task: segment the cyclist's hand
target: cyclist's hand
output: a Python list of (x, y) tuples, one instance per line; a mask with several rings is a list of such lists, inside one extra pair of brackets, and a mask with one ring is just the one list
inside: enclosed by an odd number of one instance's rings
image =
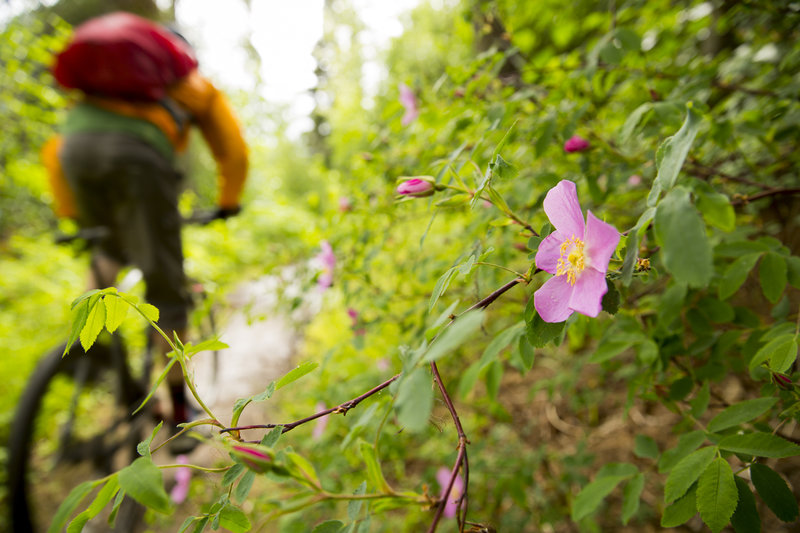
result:
[(215, 214), (215, 218), (220, 219), (226, 219), (236, 215), (241, 212), (241, 206), (237, 206), (230, 207), (219, 207)]

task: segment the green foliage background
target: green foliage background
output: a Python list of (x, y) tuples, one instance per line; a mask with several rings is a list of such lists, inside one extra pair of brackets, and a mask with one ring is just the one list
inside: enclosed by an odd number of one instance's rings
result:
[[(731, 521), (735, 531), (790, 531), (796, 527), (800, 464), (797, 459), (798, 387), (778, 386), (780, 375), (795, 383), (800, 279), (800, 215), (797, 140), (800, 132), (799, 13), (790, 2), (572, 2), (465, 1), (416, 8), (385, 55), (386, 79), (368, 107), (360, 85), (359, 15), (343, 0), (327, 3), (325, 35), (318, 52), (325, 66), (318, 90), (328, 96), (315, 112), (317, 127), (301, 145), (264, 126), (264, 116), (280, 114), (247, 94), (234, 98), (250, 133), (254, 168), (241, 218), (187, 233), (187, 261), (192, 275), (215, 282), (219, 299), (237, 283), (313, 257), (323, 239), (331, 242), (337, 261), (333, 287), (324, 294), (322, 309), (305, 328), (299, 360), (319, 361), (321, 367), (270, 399), (282, 421), (310, 415), (319, 401), (330, 407), (356, 396), (398, 372), (418, 377), (426, 367), (412, 362), (452, 313), (459, 313), (518, 275), (527, 280), (489, 306), (481, 328), (438, 362), (470, 442), (470, 519), (506, 531), (647, 531), (690, 523), (718, 531)], [(15, 356), (0, 363), (8, 385), (2, 392), (2, 433), (36, 356), (67, 335), (67, 304), (81, 289), (81, 261), (49, 244), (45, 230), (57, 224), (44, 211), (47, 195), (35, 150), (52, 128), (64, 98), (49, 89), (42, 58), (17, 65), (19, 75), (5, 77), (0, 112), (21, 129), (3, 137), (2, 232), (0, 338)], [(279, 441), (312, 461), (327, 491), (350, 494), (366, 479), (362, 440), (375, 446), (385, 478), (391, 486), (437, 498), (436, 470), (454, 464), (458, 437), (438, 395), (429, 405), (430, 381), (404, 377), (396, 389), (367, 401), (346, 417), (334, 417), (319, 440), (303, 425)], [(531, 268), (538, 240), (513, 218), (547, 231), (541, 200), (560, 179), (576, 181), (582, 206), (626, 233), (612, 262), (611, 282), (619, 296), (619, 310), (593, 319), (574, 314), (558, 338), (533, 348), (541, 329), (530, 304), (533, 292), (549, 277)], [(324, 520), (339, 519), (359, 531), (422, 531), (432, 520), (424, 506), (366, 505), (353, 517), (346, 506), (327, 503), (278, 519), (281, 532), (305, 531)], [(247, 513), (254, 525), (309, 489), (288, 480), (259, 477)], [(432, 175), (441, 186), (467, 185), (465, 197), (449, 191), (398, 202), (393, 191), (398, 177)], [(196, 184), (184, 200), (187, 208), (210, 201), (209, 157), (201, 153), (188, 163)], [(8, 26), (2, 38), (4, 64), (24, 31), (29, 49), (50, 50), (55, 44), (24, 26)], [(397, 88), (401, 82), (412, 88), (419, 101), (419, 118), (404, 127)], [(220, 491), (212, 476), (195, 480), (191, 493), (198, 502), (213, 502)], [(589, 140), (590, 151), (565, 154), (563, 143), (575, 133)], [(348, 27), (352, 45), (339, 49), (333, 33)], [(486, 202), (470, 200), (492, 170)], [(312, 273), (303, 279), (308, 291), (317, 291)], [(379, 490), (375, 478), (368, 476), (367, 492)], [(634, 270), (636, 255), (650, 261)], [(51, 21), (61, 39), (65, 27)], [(155, 516), (153, 528), (169, 528)]]

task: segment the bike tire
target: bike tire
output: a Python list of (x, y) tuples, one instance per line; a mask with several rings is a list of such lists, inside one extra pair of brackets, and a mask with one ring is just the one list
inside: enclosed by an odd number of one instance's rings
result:
[[(64, 345), (46, 355), (35, 368), (19, 401), (11, 427), (8, 445), (8, 477), (12, 530), (16, 533), (36, 533), (46, 531), (58, 507), (70, 490), (81, 482), (108, 474), (119, 468), (114, 463), (121, 459), (128, 463), (136, 456), (136, 445), (142, 438), (142, 422), (147, 410), (135, 417), (130, 416), (134, 406), (144, 395), (130, 375), (125, 354), (106, 345), (98, 343), (85, 355), (78, 349), (63, 357)], [(114, 531), (134, 532), (144, 516), (142, 508), (127, 498), (118, 514)], [(64, 417), (63, 397), (70, 397), (70, 412)], [(65, 424), (71, 424), (76, 430), (67, 436), (61, 434)], [(58, 430), (43, 426), (55, 419)]]

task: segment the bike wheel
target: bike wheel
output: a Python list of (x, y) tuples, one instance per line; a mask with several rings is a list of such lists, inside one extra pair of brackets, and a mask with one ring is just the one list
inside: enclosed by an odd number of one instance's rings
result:
[[(84, 481), (101, 477), (130, 463), (136, 454), (136, 445), (141, 439), (147, 416), (146, 409), (135, 416), (130, 415), (144, 395), (142, 389), (131, 377), (118, 337), (113, 345), (96, 344), (86, 355), (76, 349), (62, 359), (63, 346), (43, 358), (30, 378), (17, 407), (9, 439), (9, 467), (8, 478), (13, 531), (20, 533), (46, 531), (59, 505), (74, 487)], [(116, 531), (133, 531), (138, 514), (143, 514), (128, 503), (118, 514)]]

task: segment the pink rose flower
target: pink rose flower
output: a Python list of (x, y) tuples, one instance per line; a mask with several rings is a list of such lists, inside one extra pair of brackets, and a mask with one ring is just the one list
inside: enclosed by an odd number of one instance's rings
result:
[(464, 484), (462, 476), (459, 474), (455, 479), (449, 495), (444, 495), (452, 473), (449, 469), (442, 467), (437, 470), (436, 477), (437, 481), (441, 488), (440, 499), (448, 498), (444, 510), (444, 516), (448, 518), (455, 518), (457, 510), (457, 502), (464, 490)]
[(634, 174), (628, 177), (627, 184), (632, 187), (636, 187), (642, 183), (642, 178), (639, 174)]
[(585, 223), (578, 200), (575, 183), (564, 179), (548, 192), (544, 201), (544, 210), (555, 230), (541, 242), (535, 257), (536, 267), (553, 275), (534, 295), (534, 307), (545, 322), (562, 322), (575, 312), (595, 318), (601, 310), (602, 297), (608, 290), (605, 277), (610, 259), (620, 239), (620, 234), (614, 227), (600, 220), (588, 211)]
[(422, 197), (434, 194), (434, 185), (430, 181), (420, 178), (411, 178), (399, 184), (396, 189), (397, 194), (413, 197)]
[(317, 280), (318, 287), (323, 290), (329, 288), (333, 282), (333, 274), (336, 263), (336, 258), (330, 244), (327, 240), (323, 240), (320, 244), (321, 251), (315, 258), (319, 264), (322, 271)]
[(407, 126), (417, 118), (419, 114), (417, 99), (413, 91), (406, 84), (399, 84), (399, 100), (401, 104), (405, 109), (405, 113), (401, 120), (402, 126)]
[(588, 150), (590, 146), (589, 141), (577, 135), (574, 135), (564, 143), (564, 150), (569, 153), (575, 152), (579, 152), (583, 151)]
[(347, 197), (340, 197), (338, 203), (340, 213), (341, 212), (347, 212), (351, 211), (352, 207), (352, 203), (350, 199)]
[[(188, 495), (191, 477), (191, 468), (183, 466), (176, 469), (175, 474), (175, 484), (170, 492), (170, 497), (173, 502), (177, 504), (183, 503), (186, 499)], [(181, 464), (187, 464), (187, 459), (185, 455), (180, 455), (176, 457), (176, 463)]]

